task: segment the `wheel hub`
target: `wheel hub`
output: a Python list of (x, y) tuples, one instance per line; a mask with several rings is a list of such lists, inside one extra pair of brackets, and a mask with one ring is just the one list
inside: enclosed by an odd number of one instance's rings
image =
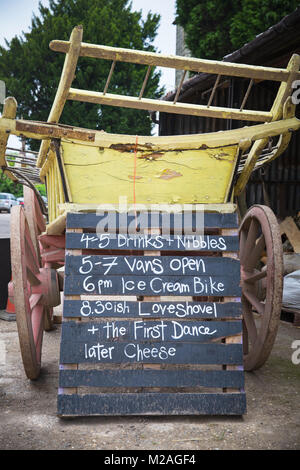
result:
[[(266, 294), (266, 280), (265, 278), (257, 280), (256, 282), (250, 283), (252, 282), (247, 282), (248, 279), (254, 275), (259, 273), (260, 271), (257, 269), (253, 269), (252, 271), (248, 271), (244, 269), (243, 265), (242, 264), (240, 269), (241, 273), (241, 285), (242, 291), (246, 290), (252, 293), (261, 301), (265, 300)], [(266, 269), (266, 267), (262, 269)]]
[[(41, 295), (40, 299), (38, 303), (50, 307), (54, 307), (60, 304), (60, 294), (59, 281), (58, 276), (56, 270), (49, 268), (40, 268), (38, 273), (35, 274), (37, 281), (35, 285), (27, 286), (30, 290), (31, 294), (39, 294)], [(12, 279), (8, 285), (8, 293), (10, 301), (14, 304), (14, 283)]]

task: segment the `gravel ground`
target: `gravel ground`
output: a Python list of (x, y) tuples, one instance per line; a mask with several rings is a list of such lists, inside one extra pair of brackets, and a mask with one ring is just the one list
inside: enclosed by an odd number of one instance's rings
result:
[(247, 414), (242, 417), (223, 416), (151, 417), (93, 417), (62, 419), (56, 416), (56, 404), (58, 384), (58, 363), (60, 336), (60, 325), (53, 331), (45, 334), (43, 350), (43, 367), (40, 379), (32, 383), (25, 376), (20, 355), (16, 323), (0, 320), (0, 450), (55, 450), (80, 449), (127, 450), (177, 451), (206, 450), (244, 450), (248, 449), (293, 450), (300, 450), (300, 364), (294, 365), (290, 357), (294, 351), (291, 347), (292, 342), (300, 338), (300, 329), (287, 322), (281, 321), (275, 345), (267, 363), (258, 371), (245, 374), (247, 405)]

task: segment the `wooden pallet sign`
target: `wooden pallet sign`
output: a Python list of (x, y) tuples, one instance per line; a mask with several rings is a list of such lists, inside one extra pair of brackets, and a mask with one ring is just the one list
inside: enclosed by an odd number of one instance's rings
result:
[[(65, 277), (63, 316), (60, 355), (60, 380), (58, 398), (58, 416), (115, 415), (241, 415), (246, 412), (243, 365), (240, 275), (240, 265), (237, 257), (238, 243), (236, 214), (210, 214), (204, 235), (195, 233), (188, 237), (182, 234), (161, 235), (161, 229), (143, 226), (139, 233), (96, 233), (97, 219), (95, 214), (70, 214), (67, 217)], [(216, 221), (222, 224), (216, 231)], [(209, 219), (214, 223), (210, 228)]]

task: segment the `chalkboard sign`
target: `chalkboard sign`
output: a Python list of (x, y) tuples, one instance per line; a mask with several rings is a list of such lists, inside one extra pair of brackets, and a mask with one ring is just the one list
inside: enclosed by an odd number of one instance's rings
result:
[(237, 252), (239, 247), (237, 236), (200, 235), (168, 235), (114, 234), (103, 233), (99, 234), (86, 232), (82, 233), (67, 232), (66, 237), (66, 246), (68, 249), (113, 250), (132, 250), (136, 251), (140, 250), (145, 251), (153, 250), (168, 251), (194, 251)]
[(183, 231), (185, 233), (202, 233), (204, 227), (207, 229), (225, 229), (238, 228), (238, 217), (236, 212), (232, 213), (224, 213), (204, 212), (205, 205), (202, 205), (203, 210), (197, 212), (185, 210), (184, 212), (156, 212), (152, 211), (139, 213), (129, 212), (114, 212), (84, 213), (69, 213), (67, 219), (66, 225), (67, 229), (81, 228), (84, 229), (97, 229), (98, 233), (107, 231), (113, 233), (113, 227), (117, 231), (124, 231), (130, 234), (136, 234), (137, 230), (152, 229), (160, 228), (162, 233), (170, 234), (170, 230), (175, 231)]
[[(100, 218), (95, 214), (76, 214), (67, 215), (65, 275), (63, 317), (60, 354), (60, 385), (58, 397), (58, 415), (63, 416), (85, 415), (196, 414), (244, 414), (246, 409), (243, 368), (240, 272), (240, 265), (236, 255), (238, 244), (237, 232), (224, 233), (224, 227), (236, 229), (236, 214), (206, 214), (206, 223), (215, 230), (210, 234), (189, 236), (176, 234), (164, 236), (155, 234), (94, 233)], [(222, 226), (216, 234), (216, 223)], [(141, 226), (146, 228), (147, 217)]]

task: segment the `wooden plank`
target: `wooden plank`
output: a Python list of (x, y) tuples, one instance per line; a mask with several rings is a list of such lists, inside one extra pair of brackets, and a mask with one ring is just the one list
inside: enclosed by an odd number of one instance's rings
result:
[[(253, 141), (268, 137), (272, 137), (289, 132), (298, 130), (300, 126), (300, 121), (296, 118), (291, 118), (268, 123), (254, 125), (226, 131), (187, 135), (178, 135), (175, 140), (173, 136), (139, 136), (139, 146), (144, 149), (151, 151), (190, 149), (199, 149), (223, 147), (227, 145), (239, 144), (242, 139), (249, 139)], [(84, 144), (88, 146), (93, 146), (107, 148), (112, 148), (117, 145), (120, 148), (127, 148), (135, 145), (136, 135), (111, 134), (100, 131), (91, 130), (69, 126), (64, 126), (59, 124), (41, 123), (37, 121), (17, 120), (1, 117), (0, 120), (0, 130), (18, 136), (40, 140), (57, 138), (60, 139), (72, 139), (72, 144)], [(44, 159), (40, 164), (44, 164)]]
[[(100, 45), (96, 45), (82, 42), (81, 46), (80, 57), (89, 57), (135, 63), (153, 66), (158, 66), (178, 69), (183, 70), (189, 70), (200, 73), (201, 72), (232, 76), (245, 77), (262, 80), (287, 81), (290, 73), (284, 69), (250, 65), (211, 60), (186, 57), (176, 56), (171, 56), (149, 52)], [(68, 53), (70, 45), (70, 41), (52, 40), (49, 47), (54, 51)], [(300, 78), (300, 73), (297, 77)]]
[[(296, 117), (273, 122), (241, 127), (241, 128), (224, 131), (211, 132), (200, 134), (194, 134), (171, 136), (138, 136), (138, 142), (137, 151), (147, 151), (150, 153), (156, 151), (169, 151), (211, 149), (217, 149), (226, 146), (238, 144), (242, 141), (253, 141), (267, 137), (271, 137), (294, 130), (298, 130), (300, 126), (300, 122)], [(136, 135), (112, 134), (101, 131), (92, 131), (81, 129), (81, 131), (85, 131), (90, 142), (83, 144), (77, 136), (74, 143), (92, 146), (104, 148), (116, 148), (124, 151), (133, 150), (136, 144)], [(62, 139), (69, 139), (68, 127), (60, 130), (65, 132), (65, 136), (62, 135)], [(59, 126), (51, 125), (52, 133)], [(6, 120), (5, 125), (12, 124)], [(11, 125), (12, 132), (15, 128)]]
[(97, 250), (101, 249), (116, 250), (148, 251), (150, 250), (173, 251), (213, 251), (217, 252), (228, 251), (238, 251), (239, 247), (239, 240), (237, 236), (228, 236), (224, 237), (217, 235), (188, 235), (184, 236), (178, 235), (139, 235), (112, 234), (102, 233), (98, 235), (95, 233), (83, 233), (82, 235), (75, 233), (66, 233), (66, 249), (82, 249)]
[(141, 275), (146, 276), (179, 276), (202, 275), (232, 277), (238, 279), (240, 274), (240, 264), (239, 260), (218, 257), (180, 256), (139, 256), (131, 255), (127, 256), (103, 255), (85, 255), (77, 256), (66, 254), (65, 263), (65, 275), (67, 276), (79, 274), (83, 275), (114, 276), (114, 275), (135, 276)]
[(216, 296), (220, 297), (227, 296), (241, 296), (241, 289), (239, 286), (239, 276), (231, 276), (228, 272), (228, 277), (220, 276), (163, 276), (117, 276), (77, 275), (67, 275), (65, 278), (65, 285), (64, 289), (65, 295), (79, 295), (83, 294), (98, 295), (148, 295), (153, 296), (158, 295), (173, 296), (184, 296), (188, 295), (199, 296)]
[(242, 415), (246, 412), (246, 399), (244, 393), (221, 394), (167, 393), (129, 393), (125, 394), (112, 394), (90, 395), (58, 395), (58, 414), (66, 416), (81, 415), (172, 415)]
[[(183, 205), (179, 206), (184, 212), (188, 209), (190, 211), (197, 211), (202, 210), (208, 213), (214, 212), (223, 214), (228, 213), (233, 213), (237, 211), (237, 204), (230, 202), (225, 203), (216, 203), (201, 204)], [(59, 213), (67, 212), (70, 213), (89, 213), (93, 212), (103, 217), (103, 211), (99, 213), (99, 209), (103, 208), (95, 203), (65, 203), (59, 205)], [(164, 204), (144, 204), (143, 208), (145, 212), (151, 211), (152, 212), (165, 212), (167, 207), (174, 209)], [(123, 201), (119, 200), (115, 205), (114, 203), (105, 205), (105, 208), (109, 207), (109, 211), (121, 212), (124, 213), (124, 208)], [(135, 205), (128, 205), (126, 208), (126, 212), (131, 213)], [(141, 235), (141, 231), (135, 234)], [(191, 235), (195, 235), (195, 233), (191, 233)], [(137, 212), (138, 216), (139, 212)]]
[(225, 387), (240, 388), (244, 386), (244, 376), (243, 371), (203, 370), (191, 370), (183, 369), (163, 370), (157, 371), (149, 369), (139, 370), (120, 370), (110, 369), (101, 370), (94, 369), (90, 370), (79, 370), (75, 371), (61, 370), (59, 376), (59, 387), (85, 387), (83, 386), (108, 388), (113, 387), (201, 387), (208, 387), (221, 388)]
[(198, 318), (202, 319), (223, 318), (232, 318), (241, 316), (242, 312), (241, 302), (200, 302), (178, 301), (141, 302), (122, 300), (124, 299), (114, 300), (72, 300), (64, 299), (63, 315), (70, 318), (74, 317), (93, 318), (109, 317), (120, 318), (176, 318), (180, 319), (187, 318)]
[(77, 363), (115, 363), (119, 364), (123, 363), (156, 364), (242, 364), (243, 358), (242, 344), (229, 344), (227, 345), (219, 343), (206, 344), (169, 342), (157, 342), (149, 344), (109, 342), (75, 342), (63, 340), (61, 344), (60, 359), (60, 364)]
[[(239, 228), (237, 213), (200, 213), (196, 214), (193, 212), (185, 211), (184, 214), (180, 213), (175, 214), (171, 213), (164, 214), (160, 212), (142, 212), (137, 215), (137, 227), (140, 231), (153, 226), (159, 226), (163, 229), (191, 229), (196, 233), (202, 233), (203, 229), (224, 228)], [(129, 233), (136, 233), (136, 220), (134, 212), (127, 212), (122, 214), (118, 212), (107, 212), (103, 210), (103, 213), (98, 214), (94, 213), (68, 213), (67, 220), (67, 228), (76, 228), (80, 227), (84, 229), (93, 228), (94, 230), (97, 226), (106, 227), (127, 229)], [(99, 233), (104, 233), (102, 229)], [(204, 211), (204, 206), (201, 207)], [(114, 231), (108, 230), (112, 233)]]
[(196, 116), (203, 116), (212, 118), (229, 119), (234, 119), (242, 121), (265, 122), (270, 122), (272, 119), (272, 113), (263, 111), (243, 110), (232, 108), (227, 108), (212, 106), (208, 107), (204, 105), (176, 102), (176, 104), (165, 100), (158, 100), (147, 98), (143, 98), (139, 99), (138, 97), (113, 94), (70, 88), (68, 96), (69, 100), (105, 105), (137, 109), (151, 111), (155, 111), (178, 114)]
[(300, 230), (297, 226), (292, 217), (287, 217), (281, 222), (279, 226), (281, 234), (285, 234), (287, 237), (292, 246), (295, 253), (300, 253)]
[(241, 320), (233, 321), (193, 321), (163, 320), (151, 321), (137, 320), (135, 321), (106, 321), (80, 322), (70, 321), (62, 324), (62, 340), (71, 342), (110, 341), (126, 342), (130, 341), (147, 342), (157, 341), (202, 342), (208, 343), (225, 337), (237, 335), (242, 333), (242, 325)]

